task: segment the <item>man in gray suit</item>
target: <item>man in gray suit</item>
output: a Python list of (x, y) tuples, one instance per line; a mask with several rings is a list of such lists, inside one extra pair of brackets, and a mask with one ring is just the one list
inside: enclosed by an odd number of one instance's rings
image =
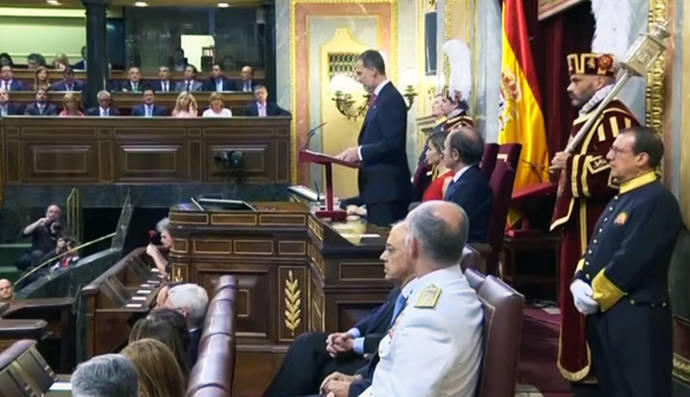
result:
[(193, 64), (189, 64), (185, 67), (184, 74), (185, 79), (176, 83), (175, 87), (175, 91), (187, 91), (192, 92), (201, 91), (202, 87), (202, 83), (196, 80), (197, 73), (197, 69)]

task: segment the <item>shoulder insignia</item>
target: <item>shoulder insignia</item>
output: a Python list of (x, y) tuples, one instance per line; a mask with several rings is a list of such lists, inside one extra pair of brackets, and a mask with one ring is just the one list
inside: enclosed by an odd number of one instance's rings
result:
[(419, 308), (433, 308), (436, 306), (439, 296), (441, 292), (441, 288), (434, 284), (430, 284), (424, 288), (420, 294), (414, 307)]

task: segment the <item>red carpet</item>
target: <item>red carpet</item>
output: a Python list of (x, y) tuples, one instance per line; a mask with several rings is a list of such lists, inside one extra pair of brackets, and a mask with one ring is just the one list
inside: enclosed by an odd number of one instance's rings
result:
[(535, 386), (545, 397), (571, 397), (569, 384), (561, 377), (556, 366), (556, 361), (558, 350), (558, 337), (560, 322), (560, 314), (550, 314), (539, 308), (528, 306), (524, 311), (521, 349), (518, 367), (518, 383)]

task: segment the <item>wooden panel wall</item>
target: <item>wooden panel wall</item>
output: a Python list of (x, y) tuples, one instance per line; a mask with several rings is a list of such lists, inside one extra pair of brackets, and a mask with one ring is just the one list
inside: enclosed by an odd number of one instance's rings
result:
[(290, 119), (282, 117), (270, 118), (249, 118), (241, 117), (222, 120), (198, 119), (176, 119), (164, 118), (150, 119), (118, 117), (106, 118), (49, 118), (9, 117), (0, 119), (0, 138), (2, 145), (2, 162), (3, 180), (6, 185), (60, 185), (118, 183), (131, 184), (212, 183), (225, 183), (228, 174), (216, 165), (214, 158), (219, 152), (240, 151), (244, 157), (243, 177), (245, 182), (261, 184), (270, 183), (289, 184), (290, 154)]

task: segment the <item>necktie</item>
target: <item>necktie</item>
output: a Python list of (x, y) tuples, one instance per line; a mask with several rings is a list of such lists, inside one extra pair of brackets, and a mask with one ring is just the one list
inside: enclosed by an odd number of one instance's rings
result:
[(191, 92), (191, 82), (188, 81), (187, 83), (187, 87), (186, 91)]
[(133, 92), (137, 92), (138, 91), (137, 87), (138, 89), (138, 83), (132, 83), (132, 90)]
[(146, 105), (146, 117), (151, 117), (152, 113), (151, 110), (151, 105)]
[(249, 92), (250, 90), (249, 84), (250, 83), (246, 82), (244, 84), (244, 90), (245, 92)]
[(369, 107), (371, 108), (375, 102), (377, 98), (377, 95), (372, 93), (372, 94), (369, 100)]
[(168, 92), (168, 82), (164, 82), (163, 85), (163, 92)]
[(407, 298), (401, 293), (397, 298), (395, 303), (393, 315), (391, 321), (391, 325), (393, 325), (405, 306), (407, 301)]
[(44, 107), (44, 105), (38, 104), (37, 105), (39, 113), (39, 115), (43, 115)]

